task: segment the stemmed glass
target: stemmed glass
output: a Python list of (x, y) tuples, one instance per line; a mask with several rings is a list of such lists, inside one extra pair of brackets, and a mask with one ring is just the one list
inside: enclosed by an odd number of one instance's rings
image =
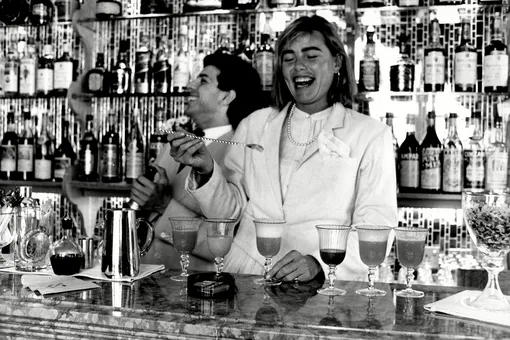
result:
[(254, 220), (256, 231), (256, 238), (257, 248), (260, 254), (265, 257), (264, 270), (264, 275), (262, 278), (258, 278), (253, 281), (257, 284), (266, 285), (280, 285), (282, 281), (274, 278), (267, 279), (266, 276), (269, 271), (272, 267), (272, 260), (273, 256), (277, 255), (280, 249), (281, 243), (281, 238), (283, 231), (283, 227), (286, 223), (286, 221), (260, 220)]
[(169, 220), (172, 228), (173, 244), (176, 250), (181, 253), (181, 261), (180, 261), (182, 270), (181, 274), (172, 276), (171, 279), (177, 281), (186, 281), (189, 275), (187, 271), (189, 264), (189, 253), (195, 248), (197, 241), (198, 231), (202, 221), (200, 218), (190, 217), (170, 217)]
[(510, 304), (503, 294), (499, 286), (498, 275), (504, 268), (503, 261), (510, 249), (510, 193), (472, 192), (464, 191), (462, 197), (462, 207), (467, 227), (472, 240), (482, 254), (484, 254), (484, 260), (483, 267), (488, 271), (488, 281), (486, 286), (480, 295), (473, 299), (469, 299), (465, 302), (468, 306), (493, 311), (499, 311), (510, 312)]
[[(10, 212), (1, 212), (0, 215), (0, 251), (4, 247), (8, 245), (12, 242), (14, 237), (14, 233), (12, 229), (13, 227), (13, 219), (16, 213), (12, 211)], [(0, 253), (0, 262), (6, 261)]]
[(231, 247), (233, 239), (234, 229), (236, 221), (232, 219), (223, 219), (211, 218), (209, 219), (204, 219), (204, 225), (207, 231), (207, 242), (209, 250), (215, 257), (216, 277), (220, 277), (224, 266), (223, 261), (225, 256), (229, 251)]
[(334, 287), (334, 282), (336, 278), (336, 266), (342, 263), (345, 257), (348, 237), (351, 227), (343, 225), (317, 225), (316, 228), (319, 235), (319, 240), (320, 256), (323, 262), (329, 266), (329, 287), (319, 289), (317, 293), (330, 296), (342, 295), (347, 294), (345, 290)]
[(425, 243), (428, 233), (428, 229), (424, 228), (403, 227), (395, 228), (396, 234), (396, 243), (397, 257), (402, 266), (406, 267), (407, 271), (406, 278), (407, 286), (405, 289), (395, 292), (395, 295), (408, 298), (420, 298), (424, 296), (423, 292), (412, 289), (412, 281), (414, 278), (414, 268), (418, 267), (422, 261), (424, 256)]
[(377, 267), (385, 260), (389, 235), (392, 228), (387, 226), (373, 225), (360, 225), (355, 227), (358, 231), (359, 251), (362, 262), (368, 266), (368, 288), (360, 289), (356, 290), (356, 294), (372, 297), (377, 296), (386, 296), (386, 291), (374, 288), (374, 280)]

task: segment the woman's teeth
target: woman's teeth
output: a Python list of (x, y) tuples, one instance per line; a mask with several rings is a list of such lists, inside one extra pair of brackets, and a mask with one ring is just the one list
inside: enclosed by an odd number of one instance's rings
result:
[(294, 79), (295, 86), (298, 88), (307, 87), (311, 85), (313, 83), (314, 79), (310, 77), (298, 77)]

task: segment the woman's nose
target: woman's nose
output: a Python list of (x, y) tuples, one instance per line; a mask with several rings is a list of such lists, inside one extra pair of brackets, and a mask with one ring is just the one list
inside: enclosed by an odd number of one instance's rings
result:
[(306, 62), (304, 58), (297, 58), (295, 64), (295, 68), (299, 70), (306, 69), (307, 67)]

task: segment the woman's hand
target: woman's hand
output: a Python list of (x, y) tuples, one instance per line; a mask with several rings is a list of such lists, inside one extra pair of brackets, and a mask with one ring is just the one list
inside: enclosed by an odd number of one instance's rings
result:
[(317, 274), (322, 270), (320, 265), (315, 258), (310, 255), (303, 256), (300, 252), (293, 250), (284, 256), (281, 260), (276, 263), (268, 273), (268, 278), (273, 278), (280, 279), (284, 281), (288, 281), (297, 280), (303, 282), (309, 281), (316, 277)]
[(158, 173), (156, 176), (158, 179), (154, 182), (142, 175), (141, 175), (133, 182), (130, 197), (144, 209), (148, 210), (157, 211), (164, 210), (172, 198), (166, 193), (169, 181), (165, 169), (155, 164), (151, 165), (156, 168)]
[(182, 128), (177, 127), (177, 132), (172, 133), (167, 136), (167, 139), (171, 146), (170, 153), (174, 160), (182, 164), (191, 166), (192, 167), (201, 174), (209, 174), (213, 171), (214, 163), (213, 158), (206, 147), (203, 141), (199, 139), (189, 137), (184, 133)]

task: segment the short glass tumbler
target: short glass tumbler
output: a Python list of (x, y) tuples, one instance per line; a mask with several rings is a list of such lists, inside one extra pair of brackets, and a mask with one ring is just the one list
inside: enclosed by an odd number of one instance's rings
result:
[(233, 240), (234, 229), (236, 224), (236, 221), (232, 219), (224, 219), (213, 218), (209, 219), (204, 219), (204, 226), (207, 231), (207, 242), (209, 250), (215, 258), (216, 276), (220, 278), (224, 265), (223, 263), (224, 257), (230, 250)]
[(420, 265), (424, 256), (425, 244), (429, 230), (425, 228), (400, 227), (395, 229), (396, 233), (396, 245), (397, 257), (401, 265), (407, 269), (406, 280), (407, 287), (405, 289), (394, 292), (398, 296), (408, 298), (420, 298), (424, 296), (423, 292), (412, 289), (412, 282), (414, 278), (414, 269)]
[(264, 275), (262, 278), (258, 278), (253, 281), (257, 284), (272, 286), (270, 285), (280, 285), (282, 281), (274, 278), (266, 278), (267, 274), (272, 267), (272, 258), (280, 252), (281, 238), (286, 221), (260, 220), (254, 220), (256, 231), (256, 240), (257, 248), (260, 254), (265, 257), (264, 270)]
[(320, 294), (331, 296), (343, 295), (347, 293), (345, 290), (333, 287), (336, 277), (336, 267), (343, 262), (346, 255), (346, 252), (348, 237), (352, 227), (344, 225), (317, 225), (316, 228), (319, 235), (319, 243), (320, 257), (325, 264), (329, 266), (329, 275), (328, 273), (329, 285), (327, 288), (322, 288), (317, 291)]
[(180, 261), (182, 270), (181, 274), (172, 276), (171, 279), (177, 281), (186, 281), (189, 275), (187, 271), (189, 266), (189, 255), (194, 249), (197, 243), (198, 231), (203, 219), (192, 217), (170, 217), (169, 219), (172, 230), (173, 244), (176, 250), (181, 253), (181, 261)]
[(386, 295), (386, 291), (374, 288), (374, 281), (377, 268), (384, 260), (386, 256), (389, 235), (392, 229), (391, 227), (378, 225), (358, 225), (356, 228), (358, 233), (359, 249), (360, 255), (362, 262), (368, 266), (368, 288), (355, 290), (357, 294), (372, 297)]

